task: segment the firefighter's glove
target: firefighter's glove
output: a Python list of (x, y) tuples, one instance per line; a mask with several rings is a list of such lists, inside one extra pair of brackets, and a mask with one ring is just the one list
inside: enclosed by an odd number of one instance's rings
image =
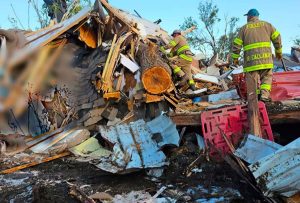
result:
[(283, 56), (282, 58), (282, 53), (276, 53), (276, 57), (278, 60), (282, 60)]

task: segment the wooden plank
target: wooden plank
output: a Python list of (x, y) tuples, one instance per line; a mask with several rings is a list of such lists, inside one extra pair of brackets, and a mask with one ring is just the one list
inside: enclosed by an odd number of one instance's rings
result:
[(178, 110), (181, 110), (181, 108), (179, 108), (177, 104), (174, 102), (176, 101), (174, 101), (166, 95), (163, 95), (166, 100), (171, 104)]
[[(173, 114), (171, 114), (169, 115), (172, 120), (176, 125), (181, 126), (201, 126), (201, 113), (180, 114), (177, 113)], [(270, 122), (273, 126), (275, 124), (294, 123), (299, 123), (300, 121), (300, 109), (299, 111), (281, 112), (280, 112), (269, 114), (269, 118)]]
[(108, 100), (111, 99), (115, 99), (119, 100), (121, 98), (121, 94), (118, 90), (118, 92), (113, 92), (105, 93), (103, 96), (103, 98)]
[(293, 123), (300, 123), (300, 110), (295, 111), (281, 112), (269, 114), (269, 119), (271, 124), (276, 124)]
[(248, 106), (248, 119), (250, 130), (249, 134), (255, 135), (259, 137), (262, 137), (262, 135), (259, 117), (258, 98), (257, 93), (256, 93), (259, 74), (257, 71), (252, 72), (246, 73), (247, 96)]
[(139, 35), (140, 34), (138, 30), (129, 22), (126, 19), (120, 11), (114, 8), (105, 0), (101, 0), (101, 2), (104, 8), (110, 13), (114, 16), (120, 21), (128, 26), (130, 29), (131, 30), (135, 33)]
[(104, 70), (104, 74), (102, 74), (103, 83), (102, 88), (103, 92), (111, 92), (113, 89), (112, 80), (113, 80), (112, 76), (115, 69), (116, 64), (119, 59), (121, 50), (121, 47), (126, 39), (133, 34), (130, 32), (129, 32), (124, 35), (120, 37), (117, 41), (115, 46), (111, 48), (112, 49), (112, 54), (107, 66), (106, 67)]
[(196, 113), (184, 114), (180, 114), (172, 113), (174, 114), (169, 114), (170, 117), (174, 123), (178, 126), (201, 126), (201, 113)]
[(48, 162), (53, 160), (57, 159), (70, 155), (70, 152), (64, 152), (62, 153), (51, 157), (45, 158), (39, 161), (35, 161), (31, 163), (22, 165), (5, 170), (1, 171), (0, 174), (10, 174), (23, 169), (38, 165), (42, 163)]
[(117, 35), (114, 35), (113, 42), (112, 40), (111, 48), (108, 55), (103, 71), (102, 76), (103, 80), (106, 75), (110, 61), (114, 48), (113, 48), (115, 45), (117, 39)]
[(164, 97), (158, 95), (154, 95), (146, 93), (145, 95), (144, 93), (144, 95), (146, 102), (146, 103), (150, 103), (162, 101)]

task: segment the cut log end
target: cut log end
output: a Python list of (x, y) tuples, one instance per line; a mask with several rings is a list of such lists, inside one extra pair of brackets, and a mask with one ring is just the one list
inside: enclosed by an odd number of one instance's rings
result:
[(172, 83), (172, 80), (170, 75), (166, 69), (162, 67), (151, 67), (153, 68), (149, 68), (143, 72), (142, 77), (142, 82), (144, 87), (146, 91), (152, 94), (156, 95), (165, 93), (170, 87)]

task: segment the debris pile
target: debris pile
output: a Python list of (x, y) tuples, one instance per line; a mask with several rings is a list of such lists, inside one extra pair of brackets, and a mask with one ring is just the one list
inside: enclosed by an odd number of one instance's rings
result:
[[(298, 182), (280, 181), (291, 174), (299, 180), (298, 142), (295, 141), (284, 147), (275, 143), (271, 126), (275, 122), (281, 122), (287, 118), (299, 120), (299, 114), (290, 113), (300, 109), (300, 104), (297, 100), (300, 95), (298, 71), (275, 73), (272, 97), (273, 101), (292, 100), (275, 107), (270, 104), (259, 103), (261, 138), (244, 135), (249, 133), (248, 112), (245, 99), (245, 87), (242, 67), (232, 67), (228, 61), (221, 61), (216, 54), (204, 67), (202, 61), (193, 59), (192, 73), (198, 90), (188, 91), (189, 85), (177, 86), (178, 78), (172, 74), (172, 63), (158, 47), (169, 43), (171, 37), (157, 24), (112, 7), (106, 0), (95, 0), (94, 9), (84, 8), (72, 16), (65, 7), (65, 14), (59, 14), (60, 23), (51, 22), (48, 27), (32, 32), (16, 30), (0, 30), (1, 49), (0, 68), (1, 79), (0, 96), (0, 126), (2, 134), (0, 136), (0, 159), (3, 164), (0, 174), (11, 174), (23, 169), (59, 159), (62, 161), (62, 165), (71, 160), (77, 164), (92, 165), (94, 170), (116, 174), (134, 174), (146, 169), (148, 177), (157, 182), (166, 173), (165, 169), (173, 164), (172, 154), (184, 154), (186, 159), (175, 161), (181, 174), (173, 173), (172, 179), (194, 178), (200, 176), (199, 180), (211, 185), (206, 175), (210, 173), (211, 164), (219, 171), (224, 168), (214, 161), (225, 161), (242, 177), (257, 199), (268, 201), (278, 193), (289, 198), (300, 190)], [(198, 183), (186, 187), (187, 183), (179, 189), (173, 186), (179, 182), (170, 183), (168, 179), (161, 182), (154, 192), (136, 191), (121, 192), (127, 194), (112, 196), (102, 191), (96, 193), (90, 190), (89, 195), (68, 180), (69, 194), (82, 202), (127, 202), (142, 201), (153, 202), (200, 201), (228, 201), (242, 198), (237, 186), (233, 188), (227, 184), (214, 186), (209, 191)], [(299, 48), (293, 48), (293, 59), (299, 66)], [(250, 152), (259, 152), (258, 148), (265, 148), (259, 154)], [(194, 29), (190, 28), (182, 33), (186, 34)], [(240, 159), (244, 160), (251, 165), (247, 166)], [(212, 192), (222, 194), (213, 196)], [(198, 126), (197, 130), (189, 127)], [(281, 159), (282, 163), (274, 164)], [(189, 166), (181, 166), (184, 162)], [(227, 182), (226, 177), (221, 180)]]

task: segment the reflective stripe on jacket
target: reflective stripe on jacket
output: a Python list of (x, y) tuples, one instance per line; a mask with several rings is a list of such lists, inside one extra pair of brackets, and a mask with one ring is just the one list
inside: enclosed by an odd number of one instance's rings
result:
[(282, 45), (280, 33), (268, 22), (258, 20), (258, 18), (253, 18), (252, 20), (241, 28), (237, 37), (234, 39), (231, 57), (234, 59), (238, 59), (242, 48), (244, 52), (244, 71), (248, 72), (265, 69), (269, 69), (273, 68), (273, 61), (271, 43), (272, 42), (275, 48), (276, 53), (282, 53)]
[(164, 46), (163, 48), (167, 50), (167, 49), (171, 49), (171, 55), (174, 56), (178, 56), (183, 59), (188, 61), (192, 62), (193, 59), (191, 55), (186, 53), (192, 53), (190, 50), (190, 48), (186, 39), (186, 38), (181, 35), (180, 35), (178, 36), (177, 36), (172, 40), (168, 43), (170, 44)]

